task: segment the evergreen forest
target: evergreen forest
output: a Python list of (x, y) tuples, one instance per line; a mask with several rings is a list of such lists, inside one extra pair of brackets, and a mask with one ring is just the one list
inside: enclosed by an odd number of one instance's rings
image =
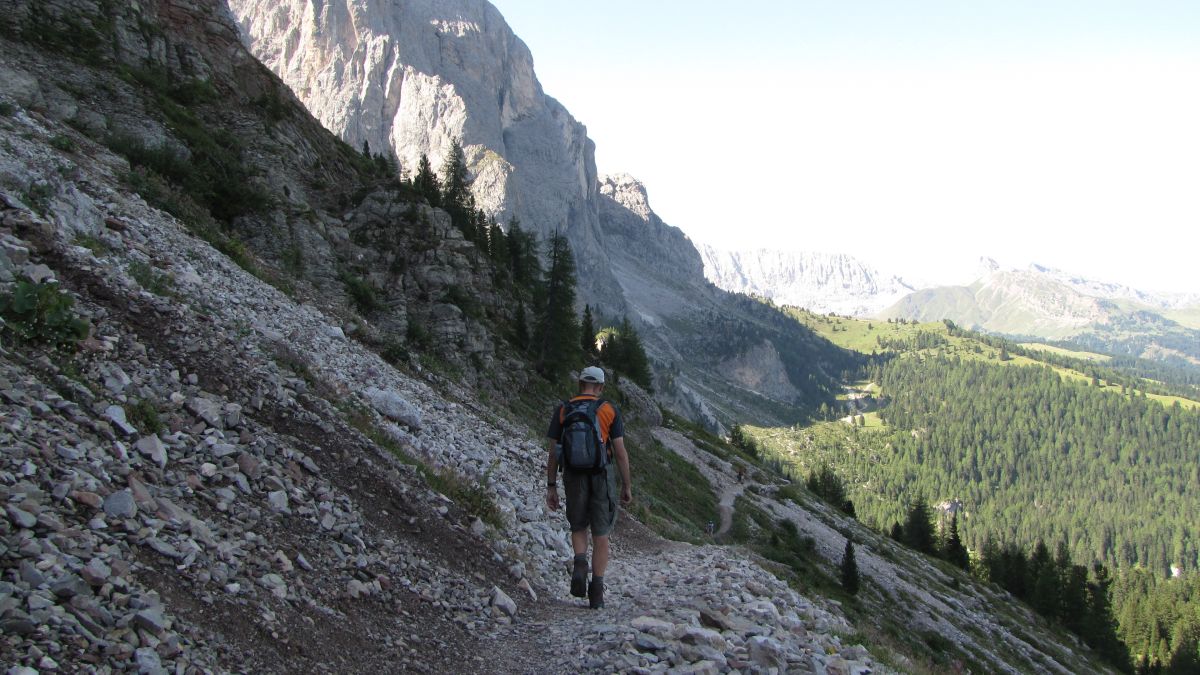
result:
[(1131, 376), (1131, 362), (1093, 364), (962, 331), (952, 325), (896, 331), (833, 318), (827, 328), (836, 338), (841, 330), (864, 343), (873, 329), (872, 362), (862, 373), (871, 393), (842, 421), (780, 429), (741, 427), (737, 430), (766, 456), (780, 460), (786, 471), (836, 507), (913, 548), (947, 560), (1005, 588), (1044, 615), (1078, 634), (1120, 668), (1141, 673), (1200, 673), (1200, 460), (1200, 411), (1193, 405), (1165, 404), (1146, 391), (1177, 396), (1189, 392), (1189, 377), (1154, 383)]

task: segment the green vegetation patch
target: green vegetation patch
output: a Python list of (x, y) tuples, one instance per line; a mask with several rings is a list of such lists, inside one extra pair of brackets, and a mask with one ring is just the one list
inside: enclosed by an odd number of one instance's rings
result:
[(640, 434), (630, 442), (630, 465), (636, 489), (632, 512), (640, 520), (668, 538), (697, 542), (708, 540), (707, 525), (719, 521), (718, 499), (711, 484), (692, 464), (664, 447), (658, 440), (648, 435)]
[(73, 350), (88, 335), (89, 325), (77, 316), (73, 309), (74, 301), (57, 283), (35, 282), (27, 278), (17, 280), (11, 291), (0, 296), (0, 316), (3, 320), (3, 331), (25, 342), (48, 345), (56, 349)]
[(156, 269), (143, 261), (135, 261), (129, 265), (129, 274), (145, 290), (155, 295), (169, 297), (174, 295), (174, 282), (170, 275)]

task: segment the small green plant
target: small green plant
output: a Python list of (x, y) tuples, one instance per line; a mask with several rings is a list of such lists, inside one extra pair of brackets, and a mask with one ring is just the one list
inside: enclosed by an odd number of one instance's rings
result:
[(12, 115), (15, 113), (16, 107), (12, 103), (5, 101), (0, 101), (0, 116), (7, 117)]
[(41, 214), (45, 213), (49, 205), (49, 200), (54, 194), (54, 189), (49, 183), (35, 182), (22, 194), (22, 201), (32, 209)]
[(142, 261), (135, 261), (129, 265), (129, 274), (144, 289), (152, 294), (164, 297), (172, 296), (174, 286), (172, 279), (167, 275), (159, 271)]
[(483, 309), (476, 297), (471, 294), (462, 287), (457, 285), (453, 285), (448, 287), (443, 298), (443, 302), (453, 304), (463, 311), (466, 316), (477, 319), (481, 317), (483, 313)]
[(409, 345), (418, 350), (423, 350), (429, 348), (432, 343), (431, 335), (424, 325), (410, 317), (406, 329), (406, 339)]
[(281, 261), (285, 270), (294, 275), (299, 275), (304, 272), (306, 265), (303, 249), (296, 243), (282, 251), (281, 256)]
[(109, 248), (106, 244), (96, 237), (92, 235), (82, 234), (75, 238), (73, 243), (78, 246), (88, 249), (97, 257), (104, 255), (109, 252)]
[(73, 310), (73, 299), (55, 283), (35, 282), (26, 277), (17, 281), (11, 292), (0, 297), (0, 316), (4, 321), (4, 330), (24, 341), (37, 344), (46, 344), (61, 349), (74, 350), (80, 341), (87, 336), (89, 328), (87, 323), (77, 317)]
[(368, 281), (347, 271), (343, 271), (338, 275), (348, 294), (359, 312), (363, 314), (369, 314), (382, 308), (382, 304), (379, 300), (375, 289)]
[(453, 500), (469, 513), (498, 528), (504, 528), (504, 520), (501, 512), (484, 485), (487, 475), (477, 483), (449, 469), (431, 469), (422, 465), (422, 471), (433, 489), (445, 495)]
[(380, 356), (391, 365), (396, 366), (408, 363), (410, 356), (409, 352), (405, 346), (395, 341), (388, 341), (380, 352)]
[(432, 489), (450, 498), (469, 513), (498, 528), (503, 528), (505, 524), (502, 513), (485, 486), (497, 464), (492, 464), (478, 482), (472, 480), (448, 468), (431, 467), (409, 453), (399, 443), (376, 424), (369, 413), (351, 403), (339, 405), (349, 424), (378, 446), (392, 453), (398, 460), (415, 468), (425, 477)]
[(74, 140), (65, 134), (60, 133), (52, 137), (49, 142), (49, 145), (54, 148), (63, 152), (74, 153), (78, 148), (78, 147)]
[(144, 397), (134, 402), (127, 412), (128, 421), (143, 434), (152, 435), (159, 433), (163, 427), (156, 407), (152, 401)]

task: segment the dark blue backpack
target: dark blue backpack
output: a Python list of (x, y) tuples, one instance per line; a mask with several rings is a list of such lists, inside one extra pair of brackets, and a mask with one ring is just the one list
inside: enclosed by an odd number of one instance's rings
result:
[(559, 440), (561, 447), (561, 462), (563, 469), (578, 472), (586, 471), (596, 473), (603, 469), (608, 463), (607, 451), (601, 437), (596, 413), (604, 401), (600, 399), (582, 399), (562, 403), (562, 429)]

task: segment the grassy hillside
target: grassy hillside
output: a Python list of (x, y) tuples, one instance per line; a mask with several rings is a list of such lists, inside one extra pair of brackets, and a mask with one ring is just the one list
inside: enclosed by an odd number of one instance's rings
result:
[[(1200, 408), (1200, 398), (1169, 392), (1180, 388), (1163, 386), (1163, 382), (1124, 373), (1132, 369), (1084, 370), (1089, 364), (1104, 365), (1114, 360), (1108, 355), (1031, 342), (1013, 343), (1006, 350), (997, 344), (1005, 341), (954, 329), (946, 322), (909, 322), (869, 320), (816, 314), (799, 308), (785, 308), (787, 313), (833, 343), (851, 350), (884, 357), (923, 358), (937, 354), (956, 356), (965, 360), (979, 360), (1005, 367), (1038, 366), (1049, 367), (1066, 380), (1088, 382), (1110, 393), (1131, 397), (1135, 391), (1168, 406), (1178, 403), (1186, 408)], [(1061, 364), (1073, 362), (1076, 367), (1068, 367)]]
[(1096, 362), (1107, 362), (1112, 360), (1111, 356), (1097, 353), (1068, 349), (1051, 345), (1034, 342), (1022, 342), (1019, 346), (1029, 349), (1038, 350), (1052, 353), (1067, 357)]

